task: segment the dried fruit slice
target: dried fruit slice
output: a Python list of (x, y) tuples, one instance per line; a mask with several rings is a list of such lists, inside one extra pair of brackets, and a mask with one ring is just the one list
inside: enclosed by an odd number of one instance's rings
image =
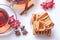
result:
[(0, 28), (0, 34), (5, 33), (3, 32), (9, 31), (7, 30), (11, 27), (9, 26), (11, 25), (7, 24), (6, 25)]

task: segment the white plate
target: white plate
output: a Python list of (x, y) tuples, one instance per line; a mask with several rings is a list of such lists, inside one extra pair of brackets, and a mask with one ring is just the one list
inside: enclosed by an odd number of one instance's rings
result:
[[(0, 4), (0, 8), (2, 8), (7, 11), (8, 15), (10, 16), (14, 15), (14, 18), (17, 19), (17, 17), (16, 13), (13, 9), (6, 5), (2, 4)], [(7, 32), (0, 34), (0, 36), (4, 36), (10, 34), (13, 30), (11, 27), (8, 31), (7, 29)]]

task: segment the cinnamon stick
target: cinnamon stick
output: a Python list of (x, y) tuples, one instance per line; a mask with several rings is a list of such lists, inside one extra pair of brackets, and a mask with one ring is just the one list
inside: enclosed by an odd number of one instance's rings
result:
[(25, 5), (26, 5), (25, 8), (26, 10), (28, 7), (28, 0)]
[(21, 15), (26, 14), (28, 10), (34, 6), (34, 4), (33, 4), (26, 9), (19, 14)]

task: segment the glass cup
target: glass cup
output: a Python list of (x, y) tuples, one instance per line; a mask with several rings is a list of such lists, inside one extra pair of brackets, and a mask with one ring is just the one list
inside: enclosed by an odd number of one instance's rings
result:
[(8, 24), (9, 20), (9, 17), (13, 15), (14, 15), (14, 18), (17, 19), (17, 16), (15, 11), (9, 6), (4, 4), (0, 4), (0, 36), (4, 36), (11, 33), (13, 31), (12, 27)]
[(9, 17), (8, 13), (2, 8), (0, 8), (0, 33), (3, 33), (7, 31), (10, 27), (8, 23)]

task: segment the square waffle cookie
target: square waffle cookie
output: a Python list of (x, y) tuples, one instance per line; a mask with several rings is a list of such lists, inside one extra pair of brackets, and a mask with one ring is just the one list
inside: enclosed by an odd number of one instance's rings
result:
[(45, 13), (37, 14), (32, 14), (32, 20), (33, 28), (33, 32), (34, 36), (36, 34), (46, 34), (48, 36), (52, 35), (51, 34), (51, 29), (53, 28), (54, 24), (51, 20), (47, 12), (43, 12)]

